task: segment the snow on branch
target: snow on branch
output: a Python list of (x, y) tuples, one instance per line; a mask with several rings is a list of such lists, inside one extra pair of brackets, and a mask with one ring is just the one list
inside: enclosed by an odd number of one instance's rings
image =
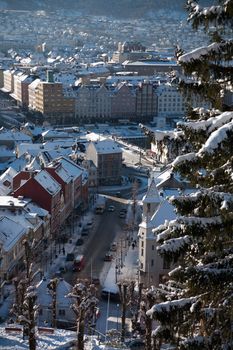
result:
[(222, 220), (220, 216), (212, 217), (199, 217), (192, 216), (188, 217), (181, 217), (179, 220), (183, 222), (184, 224), (189, 225), (198, 225), (205, 226), (219, 224), (223, 221)]
[(191, 243), (191, 237), (187, 235), (183, 236), (185, 237), (173, 238), (167, 240), (161, 245), (156, 249), (162, 254), (165, 253), (177, 253), (184, 249), (185, 247)]
[[(169, 223), (168, 221), (164, 224), (159, 226), (155, 229), (153, 229), (153, 233), (156, 235), (157, 234), (157, 242), (158, 242), (165, 239), (170, 236), (171, 232), (177, 228), (181, 227), (179, 226), (181, 225), (177, 223), (177, 220), (171, 220)], [(161, 232), (162, 233), (157, 233), (159, 232)]]
[(183, 163), (187, 161), (192, 161), (197, 159), (195, 158), (197, 158), (195, 153), (193, 152), (189, 153), (188, 153), (184, 155), (179, 156), (172, 162), (172, 166), (174, 167), (180, 164), (181, 163)]
[(168, 313), (172, 312), (172, 311), (184, 309), (189, 310), (192, 304), (196, 302), (197, 298), (198, 297), (192, 297), (188, 298), (185, 298), (178, 300), (169, 301), (158, 304), (155, 304), (152, 308), (147, 311), (147, 316), (154, 316), (152, 315), (158, 316), (159, 314)]
[(197, 131), (200, 130), (207, 130), (208, 132), (212, 132), (218, 128), (229, 122), (233, 120), (233, 112), (225, 112), (217, 116), (208, 118), (207, 120), (201, 120), (193, 122), (189, 121), (190, 122), (180, 122), (176, 125)]
[(202, 22), (206, 23), (207, 19), (211, 22), (213, 22), (213, 20), (216, 25), (216, 22), (222, 23), (223, 19), (227, 19), (232, 18), (231, 7), (232, 0), (227, 0), (222, 4), (224, 5), (215, 5), (208, 7), (201, 7), (197, 2), (192, 0), (188, 0), (187, 4), (190, 12), (188, 19), (188, 21), (192, 21), (196, 27), (198, 23), (202, 23)]
[(213, 43), (208, 46), (203, 46), (193, 50), (186, 54), (182, 55), (178, 58), (178, 62), (181, 63), (188, 63), (192, 61), (201, 59), (204, 56), (206, 56), (213, 53), (218, 53), (218, 55), (221, 51), (223, 44), (219, 43)]
[(228, 138), (228, 133), (233, 130), (233, 120), (228, 123), (224, 125), (212, 133), (200, 150), (199, 149), (198, 156), (203, 156), (204, 153), (213, 153), (215, 149), (217, 149), (220, 144), (226, 139)]

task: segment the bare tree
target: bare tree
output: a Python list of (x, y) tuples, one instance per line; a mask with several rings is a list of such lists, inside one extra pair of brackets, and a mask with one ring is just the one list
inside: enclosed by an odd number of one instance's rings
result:
[(57, 290), (58, 280), (59, 279), (55, 278), (51, 280), (50, 281), (47, 286), (52, 296), (52, 327), (56, 328), (57, 312), (56, 313), (57, 299)]
[(84, 350), (84, 338), (85, 326), (87, 325), (89, 326), (96, 322), (96, 308), (98, 301), (96, 297), (97, 290), (95, 285), (89, 283), (86, 279), (85, 281), (77, 281), (73, 288), (72, 292), (67, 295), (75, 300), (75, 302), (72, 306), (77, 318), (77, 350)]
[(29, 342), (29, 350), (36, 350), (36, 344), (35, 329), (38, 307), (36, 304), (36, 294), (35, 287), (31, 285), (34, 278), (33, 271), (33, 263), (32, 265), (34, 243), (30, 243), (27, 239), (23, 243), (25, 251), (25, 260), (24, 258), (25, 265), (26, 275), (19, 280), (18, 278), (14, 279), (15, 293), (15, 302), (11, 311), (16, 317), (16, 322), (17, 322), (23, 325), (23, 337), (28, 336)]

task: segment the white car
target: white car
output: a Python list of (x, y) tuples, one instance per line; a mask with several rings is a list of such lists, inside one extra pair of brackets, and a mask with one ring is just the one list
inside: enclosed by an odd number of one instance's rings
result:
[(109, 213), (110, 212), (114, 212), (115, 211), (115, 207), (112, 205), (111, 204), (108, 208)]

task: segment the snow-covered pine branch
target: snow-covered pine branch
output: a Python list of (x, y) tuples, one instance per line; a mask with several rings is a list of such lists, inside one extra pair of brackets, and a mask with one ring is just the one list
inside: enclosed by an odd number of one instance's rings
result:
[(187, 3), (187, 8), (189, 12), (188, 21), (191, 21), (194, 28), (196, 29), (201, 25), (203, 25), (206, 29), (210, 26), (214, 25), (216, 26), (217, 25), (221, 27), (223, 23), (228, 23), (228, 21), (231, 26), (232, 24), (232, 8), (233, 4), (232, 0), (225, 0), (223, 4), (224, 5), (215, 5), (207, 7), (201, 7), (197, 2), (192, 0), (188, 0)]
[(229, 40), (224, 42), (218, 43), (216, 42), (209, 45), (200, 47), (178, 57), (178, 62), (184, 65), (187, 64), (193, 63), (194, 61), (213, 60), (216, 58), (220, 58), (219, 57), (221, 53), (221, 60), (225, 60), (223, 54), (225, 54), (227, 59), (230, 56), (229, 49), (231, 53), (233, 44), (233, 40)]

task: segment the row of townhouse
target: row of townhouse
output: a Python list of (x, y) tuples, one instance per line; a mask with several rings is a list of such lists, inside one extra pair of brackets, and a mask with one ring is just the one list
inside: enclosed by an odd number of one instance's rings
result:
[(88, 186), (86, 174), (83, 169), (72, 161), (64, 157), (61, 157), (47, 165), (41, 167), (41, 170), (24, 170), (17, 173), (13, 173), (11, 188), (11, 192), (5, 196), (0, 196), (0, 284), (18, 273), (22, 267), (22, 261), (24, 253), (23, 242), (25, 238), (34, 239), (38, 242), (38, 246), (41, 250), (51, 241), (59, 242), (62, 237), (62, 226), (71, 215), (74, 210), (79, 210), (87, 205), (88, 199)]
[(63, 124), (82, 123), (93, 121), (99, 121), (99, 122), (122, 119), (132, 120), (130, 121), (148, 122), (161, 115), (163, 116), (184, 115), (186, 108), (185, 101), (177, 87), (165, 82), (159, 82), (154, 79), (138, 81), (132, 82), (125, 77), (125, 81), (118, 81), (114, 83), (109, 83), (106, 79), (101, 82), (86, 83), (82, 83), (76, 86), (66, 88), (61, 82), (55, 82), (51, 71), (47, 71), (47, 81), (42, 81), (37, 75), (24, 74), (20, 71), (10, 70), (4, 71), (0, 69), (0, 75), (3, 74), (3, 82), (0, 86), (2, 91), (10, 93), (12, 97), (16, 99), (17, 103), (31, 110), (40, 112), (45, 116), (47, 121), (51, 123)]

